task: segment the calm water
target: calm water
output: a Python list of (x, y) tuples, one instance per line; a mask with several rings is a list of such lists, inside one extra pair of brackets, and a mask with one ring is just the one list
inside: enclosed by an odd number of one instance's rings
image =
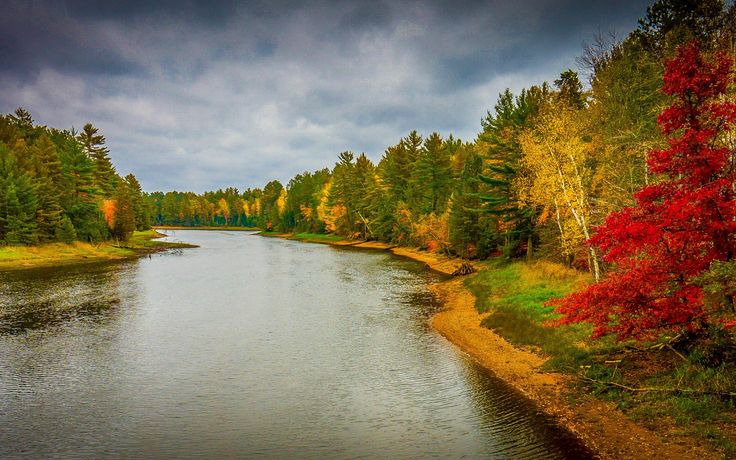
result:
[(360, 251), (260, 237), (240, 232), (175, 231), (171, 238), (196, 243), (202, 247), (128, 262), (0, 274), (0, 458), (94, 458), (189, 457), (342, 458), (586, 458), (586, 454), (571, 437), (428, 327), (428, 319), (439, 307), (426, 288), (434, 278), (414, 262), (397, 259), (384, 252)]

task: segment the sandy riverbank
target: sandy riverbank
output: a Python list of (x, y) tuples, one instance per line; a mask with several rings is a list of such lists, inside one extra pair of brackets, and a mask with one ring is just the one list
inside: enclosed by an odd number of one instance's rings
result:
[[(462, 278), (455, 278), (433, 285), (432, 289), (443, 302), (445, 308), (430, 320), (433, 328), (496, 375), (532, 400), (547, 413), (555, 417), (561, 425), (574, 433), (593, 451), (604, 459), (708, 459), (722, 458), (717, 452), (694, 439), (686, 444), (680, 436), (670, 442), (668, 434), (651, 431), (628, 418), (611, 403), (599, 400), (571, 385), (573, 377), (565, 374), (542, 371), (546, 358), (533, 351), (516, 347), (491, 330), (482, 326), (481, 322), (487, 314), (479, 314), (475, 307), (475, 296), (464, 286)], [(461, 264), (460, 260), (439, 254), (377, 242), (331, 241), (314, 241), (339, 246), (383, 250), (424, 263), (428, 268), (449, 275)], [(291, 235), (279, 235), (287, 239)]]

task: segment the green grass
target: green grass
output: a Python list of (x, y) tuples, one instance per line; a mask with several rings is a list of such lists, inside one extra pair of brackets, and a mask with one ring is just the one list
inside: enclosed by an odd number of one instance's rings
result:
[(476, 306), (479, 312), (492, 312), (484, 321), (483, 325), (493, 330), (515, 344), (537, 348), (551, 359), (547, 364), (550, 369), (571, 371), (578, 369), (580, 364), (590, 357), (591, 348), (584, 345), (591, 332), (590, 328), (582, 325), (558, 327), (547, 326), (547, 323), (557, 318), (551, 307), (544, 305), (550, 299), (562, 296), (587, 281), (587, 276), (561, 266), (545, 262), (539, 262), (528, 264), (521, 262), (507, 263), (503, 261), (496, 260), (486, 262), (486, 269), (466, 279), (465, 284), (476, 297)]
[(129, 241), (117, 243), (113, 242), (107, 242), (95, 244), (80, 242), (75, 242), (70, 244), (58, 243), (52, 243), (35, 246), (0, 246), (0, 269), (8, 270), (32, 267), (61, 265), (92, 261), (110, 260), (127, 258), (142, 254), (154, 252), (162, 249), (194, 247), (195, 246), (185, 243), (164, 242), (156, 240), (163, 235), (153, 230), (134, 232)]
[[(607, 385), (578, 380), (577, 387), (603, 400), (613, 402), (633, 419), (655, 430), (661, 430), (666, 423), (673, 432), (698, 437), (721, 449), (727, 457), (736, 456), (736, 415), (734, 400), (706, 393), (736, 391), (736, 344), (731, 336), (722, 332), (699, 338), (680, 350), (686, 361), (668, 349), (633, 353), (611, 338), (605, 338), (595, 341), (590, 340), (591, 327), (584, 325), (552, 327), (545, 325), (558, 317), (544, 302), (581, 288), (591, 281), (589, 276), (550, 262), (508, 263), (501, 260), (484, 262), (485, 269), (465, 279), (465, 284), (476, 296), (476, 306), (479, 312), (491, 312), (482, 324), (517, 345), (529, 347), (548, 356), (547, 369), (578, 375), (584, 372), (585, 376), (603, 382), (614, 382), (636, 388), (676, 388), (692, 390), (697, 392), (661, 391), (633, 392)], [(638, 344), (642, 349), (647, 344)]]
[(330, 234), (325, 234), (309, 233), (303, 232), (305, 233), (298, 233), (293, 235), (292, 238), (302, 241), (313, 242), (335, 242), (344, 241), (344, 238), (336, 235)]

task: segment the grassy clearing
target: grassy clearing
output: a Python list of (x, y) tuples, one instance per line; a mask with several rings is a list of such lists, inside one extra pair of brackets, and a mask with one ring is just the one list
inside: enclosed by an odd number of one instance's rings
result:
[(293, 235), (292, 238), (297, 240), (309, 242), (325, 243), (342, 241), (345, 239), (336, 235), (330, 234), (304, 233), (298, 233)]
[[(548, 327), (544, 324), (556, 318), (556, 314), (544, 304), (547, 300), (564, 295), (591, 282), (589, 276), (556, 264), (541, 261), (528, 264), (520, 262), (487, 261), (483, 271), (466, 278), (465, 284), (476, 296), (476, 306), (479, 312), (491, 312), (482, 324), (515, 344), (532, 348), (549, 357), (546, 368), (594, 380), (581, 380), (576, 385), (580, 391), (614, 403), (632, 418), (658, 431), (696, 436), (721, 449), (728, 458), (736, 457), (736, 412), (733, 398), (723, 394), (736, 391), (736, 346), (731, 335), (722, 332), (706, 337), (689, 338), (672, 347), (678, 352), (668, 347), (649, 348), (649, 344), (617, 343), (609, 337), (594, 342), (589, 339), (591, 328), (584, 325)], [(668, 391), (632, 391), (617, 387), (611, 383), (634, 388), (654, 388)]]
[(0, 247), (0, 270), (18, 269), (45, 266), (63, 265), (67, 264), (94, 261), (123, 259), (168, 248), (181, 248), (194, 246), (183, 243), (173, 243), (157, 241), (156, 239), (165, 235), (158, 233), (153, 229), (141, 232), (135, 232), (129, 242), (118, 244), (108, 242), (96, 244), (76, 242), (70, 244), (58, 243), (53, 243), (36, 246), (8, 246)]
[(551, 308), (544, 305), (547, 300), (561, 296), (588, 282), (588, 276), (562, 266), (542, 261), (530, 264), (520, 263), (507, 263), (500, 261), (488, 261), (484, 270), (466, 279), (465, 284), (477, 298), (476, 307), (481, 312), (492, 312), (484, 321), (483, 325), (495, 331), (513, 343), (538, 349), (544, 354), (551, 357), (547, 365), (550, 369), (570, 372), (576, 370), (590, 356), (592, 349), (586, 341), (591, 331), (589, 327), (583, 326), (548, 327), (544, 324), (557, 317)]

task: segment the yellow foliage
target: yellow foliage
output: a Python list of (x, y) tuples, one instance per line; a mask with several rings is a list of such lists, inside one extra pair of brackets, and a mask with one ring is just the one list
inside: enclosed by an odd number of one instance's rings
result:
[(412, 243), (423, 249), (435, 252), (444, 251), (448, 249), (450, 245), (449, 238), (449, 211), (438, 216), (433, 213), (426, 215), (422, 215), (417, 222), (412, 223), (411, 228), (411, 239)]
[[(595, 160), (606, 149), (599, 139), (590, 136), (590, 123), (585, 110), (576, 109), (559, 103), (548, 107), (541, 112), (533, 128), (522, 133), (520, 140), (523, 153), (522, 162), (529, 174), (516, 184), (518, 190), (527, 190), (524, 199), (545, 209), (543, 216), (553, 214), (559, 233), (560, 248), (563, 255), (574, 256), (584, 247), (584, 242), (590, 238), (594, 215), (591, 197), (596, 196), (596, 188), (601, 182), (599, 178), (605, 165), (597, 165)], [(588, 247), (589, 257), (597, 279), (599, 274), (597, 256), (594, 248)]]
[(277, 207), (279, 215), (283, 215), (285, 210), (286, 204), (287, 193), (286, 189), (282, 189), (282, 190), (276, 202)]
[(528, 177), (519, 178), (516, 189), (526, 192), (521, 196), (524, 200), (543, 207), (544, 211), (540, 217), (540, 221), (545, 221), (551, 214), (555, 220), (560, 234), (560, 243), (563, 254), (573, 255), (588, 237), (591, 224), (592, 210), (590, 199), (595, 183), (595, 172), (590, 166), (598, 150), (602, 146), (586, 137), (588, 130), (585, 121), (585, 112), (562, 105), (556, 105), (541, 113), (533, 129), (526, 131), (519, 137), (523, 153), (522, 162), (530, 173)]
[(311, 219), (313, 214), (313, 210), (311, 207), (301, 204), (300, 205), (300, 212), (302, 216), (306, 219)]
[(230, 211), (229, 206), (227, 202), (224, 198), (220, 198), (218, 202), (217, 213), (221, 216), (225, 218), (227, 220), (229, 220), (230, 216)]
[(331, 213), (330, 208), (328, 204), (330, 188), (331, 188), (332, 181), (330, 180), (324, 185), (320, 194), (319, 200), (319, 204), (317, 208), (317, 213), (318, 219), (324, 223), (326, 231), (332, 232), (335, 230), (334, 223), (331, 218)]

